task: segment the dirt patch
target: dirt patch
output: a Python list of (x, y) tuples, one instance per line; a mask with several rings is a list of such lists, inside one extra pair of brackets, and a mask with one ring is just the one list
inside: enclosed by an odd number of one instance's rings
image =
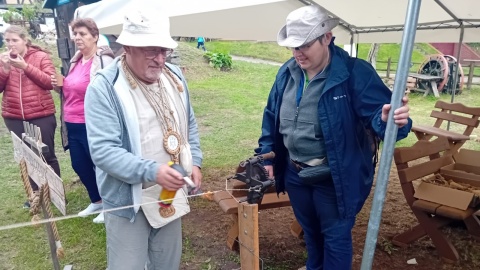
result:
[[(436, 269), (480, 269), (480, 243), (473, 240), (462, 226), (444, 228), (444, 232), (457, 249), (460, 255), (460, 261), (455, 264), (444, 263), (438, 256), (437, 252), (430, 239), (425, 237), (415, 242), (405, 249), (394, 246), (391, 242), (392, 237), (416, 225), (417, 221), (406, 202), (399, 183), (395, 166), (393, 166), (382, 218), (373, 267), (373, 269), (415, 269), (419, 270)], [(181, 269), (187, 270), (194, 269), (240, 269), (239, 257), (237, 252), (231, 251), (226, 247), (226, 234), (229, 228), (231, 220), (230, 216), (223, 214), (216, 203), (202, 199), (198, 199), (192, 202), (192, 212), (183, 219), (184, 229), (184, 238), (189, 239), (188, 247), (195, 254), (190, 261), (186, 260)], [(264, 210), (259, 212), (260, 244), (260, 257), (263, 262), (263, 269), (297, 269), (305, 264), (306, 254), (303, 240), (297, 239), (290, 234), (289, 227), (294, 218), (291, 208), (287, 207), (278, 209)], [(353, 262), (353, 269), (360, 269), (373, 192), (372, 188), (372, 194), (359, 214), (353, 232), (354, 251)], [(213, 181), (205, 180), (204, 191), (213, 191), (226, 189), (224, 179), (232, 173), (224, 171), (206, 170), (206, 179), (222, 179)], [(407, 260), (415, 258), (418, 265), (408, 265)]]

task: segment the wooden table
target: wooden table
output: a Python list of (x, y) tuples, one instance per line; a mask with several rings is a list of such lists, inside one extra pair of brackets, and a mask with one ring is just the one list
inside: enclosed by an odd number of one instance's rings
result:
[[(425, 93), (424, 96), (426, 96), (430, 93), (433, 92), (435, 96), (435, 97), (439, 97), (439, 95), (437, 87), (437, 82), (442, 80), (445, 78), (438, 76), (433, 76), (424, 74), (414, 73), (409, 73), (409, 76), (417, 79), (417, 84), (421, 85), (425, 89)], [(414, 89), (418, 91), (420, 89)]]
[[(248, 188), (245, 183), (234, 179), (231, 192), (230, 190), (221, 191), (214, 194), (214, 201), (218, 203), (223, 212), (232, 216), (232, 222), (229, 230), (227, 233), (227, 246), (232, 250), (238, 249), (238, 244), (237, 240), (239, 235), (239, 207), (242, 203), (239, 202), (246, 200), (247, 193), (246, 189)], [(262, 201), (258, 205), (258, 210), (285, 207), (291, 206), (288, 194), (280, 193), (278, 196), (274, 186), (265, 191)], [(291, 234), (298, 238), (303, 238), (303, 231), (298, 222), (294, 220), (290, 227)]]

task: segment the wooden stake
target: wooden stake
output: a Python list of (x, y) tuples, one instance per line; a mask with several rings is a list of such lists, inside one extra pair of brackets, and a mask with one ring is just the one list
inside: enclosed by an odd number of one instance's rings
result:
[[(60, 265), (59, 260), (57, 254), (57, 248), (55, 243), (55, 239), (53, 230), (52, 225), (49, 221), (45, 225), (49, 242), (51, 255), (52, 263), (53, 261), (54, 270), (60, 270)], [(41, 196), (40, 198), (40, 202), (44, 217), (46, 220), (50, 218), (46, 207), (46, 203), (51, 203), (49, 202), (45, 202)], [(40, 187), (38, 188), (42, 188), (44, 187)]]
[(242, 269), (251, 270), (259, 270), (259, 241), (258, 218), (258, 204), (249, 204), (243, 203), (238, 205), (238, 218), (240, 249), (240, 260)]
[(302, 228), (298, 222), (297, 220), (294, 220), (291, 225), (290, 228), (290, 230), (293, 236), (299, 239), (303, 239), (303, 235), (304, 233)]

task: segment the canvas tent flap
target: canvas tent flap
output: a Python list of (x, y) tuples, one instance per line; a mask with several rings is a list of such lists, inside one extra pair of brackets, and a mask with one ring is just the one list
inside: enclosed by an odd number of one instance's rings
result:
[[(337, 0), (333, 1), (327, 0), (312, 0), (317, 4), (324, 7), (333, 15), (341, 19), (343, 26), (340, 26), (335, 34), (342, 43), (349, 42), (351, 32), (355, 33), (355, 42), (358, 38), (358, 43), (400, 43), (407, 10), (408, 1), (388, 0)], [(465, 28), (464, 37), (464, 42), (476, 42), (480, 41), (480, 1), (476, 0), (460, 0), (456, 1), (446, 0), (430, 0), (426, 1), (422, 1), (420, 10), (416, 37), (414, 41), (418, 43), (425, 42), (458, 42), (460, 33), (460, 24), (457, 20), (461, 20)]]
[(129, 1), (119, 0), (104, 0), (97, 3), (80, 7), (76, 11), (76, 17), (81, 18), (88, 17), (95, 20), (102, 34), (119, 34), (122, 28), (123, 18), (126, 11), (132, 8), (141, 6), (167, 14), (171, 17), (171, 35), (179, 36), (195, 37), (201, 35), (206, 37), (230, 40), (247, 40), (270, 41), (276, 40), (277, 33), (285, 23), (285, 19), (289, 12), (305, 5), (297, 0), (215, 0), (203, 1), (181, 0), (172, 1), (164, 0), (157, 1), (145, 0), (133, 0)]
[[(153, 1), (149, 0), (105, 0), (78, 8), (76, 13), (78, 17), (89, 17), (96, 20), (102, 34), (119, 34), (126, 10), (136, 7), (145, 7), (149, 9), (167, 13), (171, 18), (171, 31), (173, 36), (187, 36), (194, 37), (200, 35), (207, 37), (231, 40), (242, 40), (275, 41), (278, 31), (285, 23), (286, 16), (293, 10), (305, 5), (309, 1), (301, 0), (211, 0), (207, 1), (189, 0), (178, 0), (174, 1), (162, 0)], [(390, 0), (311, 0), (310, 2), (320, 5), (329, 11), (332, 15), (341, 18), (341, 25), (333, 30), (337, 44), (349, 44), (353, 33), (355, 42), (362, 43), (400, 43), (402, 36), (408, 1)], [(422, 1), (415, 42), (458, 42), (460, 34), (460, 25), (465, 26), (463, 42), (480, 42), (480, 0), (428, 0)]]

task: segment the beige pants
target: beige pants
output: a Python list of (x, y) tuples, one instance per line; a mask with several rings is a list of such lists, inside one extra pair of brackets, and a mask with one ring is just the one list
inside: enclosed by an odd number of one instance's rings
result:
[(180, 218), (158, 229), (152, 228), (148, 222), (143, 212), (140, 209), (135, 218), (135, 222), (131, 223), (127, 218), (116, 216), (110, 213), (105, 213), (105, 222), (107, 238), (107, 251), (108, 269), (121, 270), (141, 270), (145, 269), (152, 270), (168, 270), (179, 269), (182, 249), (182, 243), (181, 220)]

